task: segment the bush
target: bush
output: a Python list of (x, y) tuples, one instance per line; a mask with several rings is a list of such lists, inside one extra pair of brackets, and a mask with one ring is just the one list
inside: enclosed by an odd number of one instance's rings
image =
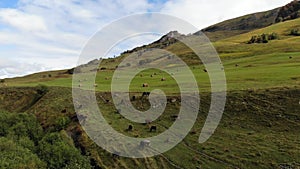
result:
[[(17, 168), (48, 168), (52, 169), (57, 168), (70, 168), (74, 169), (84, 168), (86, 169), (91, 168), (88, 158), (81, 155), (80, 151), (75, 147), (71, 138), (69, 138), (67, 134), (63, 132), (59, 133), (49, 133), (45, 134), (42, 129), (35, 116), (30, 114), (22, 113), (17, 114), (15, 113), (0, 112), (0, 168), (6, 168), (10, 169)], [(66, 126), (70, 119), (61, 116), (57, 121), (61, 128)]]
[(39, 157), (47, 163), (47, 167), (50, 169), (63, 168), (84, 168), (86, 169), (91, 168), (90, 164), (88, 159), (80, 154), (79, 150), (77, 149), (72, 145), (66, 143), (63, 139), (59, 133), (50, 133), (45, 136), (39, 143), (39, 150), (38, 148)]
[(264, 32), (264, 34), (252, 36), (250, 40), (246, 43), (248, 44), (257, 43), (267, 43), (271, 40), (279, 39), (279, 38), (278, 34), (274, 33), (270, 34), (265, 34)]
[(37, 93), (41, 96), (45, 95), (49, 90), (47, 86), (45, 85), (38, 85), (37, 88)]
[(295, 36), (300, 36), (299, 29), (292, 29), (290, 33), (290, 35)]
[(56, 131), (59, 131), (66, 128), (71, 121), (69, 117), (59, 117), (55, 122), (55, 127)]
[(0, 112), (0, 136), (4, 137), (8, 137), (12, 139), (17, 140), (23, 137), (28, 137), (35, 143), (37, 143), (42, 137), (43, 132), (42, 128), (34, 115), (22, 113), (18, 114), (9, 113), (5, 112)]
[(1, 79), (0, 82), (1, 83), (5, 83), (5, 79)]
[(268, 34), (268, 39), (271, 40), (279, 39), (279, 37), (277, 33), (273, 33), (269, 35)]
[(46, 165), (38, 156), (28, 149), (21, 146), (17, 144), (13, 141), (7, 138), (1, 137), (0, 138), (0, 168), (12, 169), (19, 168), (38, 169), (42, 168), (46, 168)]

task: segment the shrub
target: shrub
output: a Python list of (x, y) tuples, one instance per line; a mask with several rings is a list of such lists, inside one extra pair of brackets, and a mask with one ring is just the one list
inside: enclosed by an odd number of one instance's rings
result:
[(17, 144), (13, 141), (7, 138), (0, 137), (0, 142), (0, 168), (12, 169), (19, 168), (30, 168), (35, 169), (46, 168), (46, 164), (40, 160), (38, 156), (28, 149), (21, 146)]
[(37, 88), (37, 93), (41, 96), (45, 95), (49, 90), (47, 86), (45, 85), (38, 85)]
[(90, 164), (88, 159), (80, 154), (79, 150), (77, 149), (72, 145), (66, 143), (63, 139), (59, 133), (50, 133), (45, 136), (39, 143), (38, 154), (39, 152), (39, 157), (47, 163), (47, 168), (51, 169), (62, 168), (84, 168), (86, 169), (91, 168)]
[(71, 121), (69, 117), (59, 117), (55, 122), (55, 127), (56, 131), (59, 131), (66, 128)]
[(290, 35), (295, 36), (300, 36), (299, 29), (292, 29), (290, 33)]
[(5, 83), (5, 79), (1, 79), (0, 82), (1, 83)]
[(271, 40), (279, 39), (279, 38), (278, 34), (273, 32), (272, 34), (268, 35), (268, 39)]
[(279, 39), (279, 38), (278, 34), (277, 34), (273, 32), (274, 33), (269, 34), (265, 34), (264, 32), (264, 34), (252, 36), (250, 40), (246, 43), (248, 44), (257, 43), (267, 43), (271, 40)]

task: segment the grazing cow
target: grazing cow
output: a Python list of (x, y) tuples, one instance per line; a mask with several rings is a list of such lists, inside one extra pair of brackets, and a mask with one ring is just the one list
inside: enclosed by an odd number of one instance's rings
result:
[(235, 67), (238, 67), (240, 65), (236, 64)]
[(150, 128), (150, 132), (155, 131), (157, 130), (157, 126), (151, 126)]
[(140, 147), (142, 148), (150, 146), (150, 142), (151, 144), (150, 140), (144, 140), (140, 142)]
[(143, 92), (142, 97), (147, 96), (151, 95), (150, 94), (150, 92)]
[(84, 106), (80, 104), (76, 106), (78, 110), (79, 109), (80, 109)]
[(193, 135), (196, 134), (196, 130), (195, 132), (194, 130), (189, 133)]
[(132, 101), (135, 101), (136, 100), (136, 96), (132, 96)]
[(132, 131), (133, 129), (133, 125), (129, 125), (127, 129), (127, 131)]
[(82, 115), (77, 115), (77, 117), (80, 123), (83, 125), (85, 124), (87, 117), (88, 116)]
[(166, 81), (166, 78), (161, 78), (161, 81)]
[(151, 119), (145, 119), (145, 124), (149, 124), (153, 121)]
[(61, 113), (67, 113), (67, 109), (66, 108), (62, 110)]
[(174, 119), (174, 121), (178, 119), (179, 116), (177, 115), (172, 115), (171, 117), (173, 121)]
[(148, 87), (149, 85), (147, 83), (143, 83), (142, 87)]
[(120, 152), (116, 151), (114, 151), (112, 155), (113, 158), (118, 158), (120, 156)]
[(289, 59), (292, 59), (294, 57), (290, 56)]
[(105, 100), (107, 104), (108, 103), (111, 101), (108, 99)]
[(205, 69), (202, 70), (205, 72), (207, 72), (207, 70)]
[(173, 98), (170, 100), (172, 104), (173, 103), (174, 103), (178, 100), (175, 98)]
[(153, 74), (151, 74), (150, 77), (153, 77)]

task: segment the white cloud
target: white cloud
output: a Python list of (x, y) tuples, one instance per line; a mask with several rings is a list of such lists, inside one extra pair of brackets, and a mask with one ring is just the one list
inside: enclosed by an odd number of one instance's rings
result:
[(0, 79), (18, 75), (24, 75), (36, 72), (37, 71), (42, 71), (47, 69), (47, 67), (45, 67), (42, 65), (34, 63), (30, 63), (18, 61), (11, 59), (1, 59), (0, 64)]
[(0, 9), (0, 19), (2, 22), (12, 26), (22, 31), (46, 31), (47, 29), (43, 19), (39, 16), (34, 15), (26, 13), (23, 12), (15, 9)]
[(252, 13), (262, 11), (268, 10), (282, 6), (290, 2), (292, 0), (272, 0), (272, 3), (268, 0), (221, 0), (223, 1), (217, 0), (176, 0), (172, 1), (168, 1), (160, 11), (164, 13), (173, 15), (186, 20), (195, 26), (201, 29), (224, 20), (233, 18)]

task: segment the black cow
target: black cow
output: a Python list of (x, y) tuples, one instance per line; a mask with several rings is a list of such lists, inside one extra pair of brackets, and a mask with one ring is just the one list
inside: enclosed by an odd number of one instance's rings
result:
[(114, 151), (112, 155), (113, 158), (118, 158), (120, 156), (120, 152), (116, 151)]
[(150, 94), (150, 92), (143, 92), (142, 97), (147, 96), (151, 95)]
[(155, 131), (157, 130), (157, 126), (151, 126), (150, 128), (150, 132)]
[(127, 129), (127, 131), (132, 131), (133, 129), (133, 125), (129, 125)]
[(135, 101), (136, 100), (136, 96), (132, 96), (132, 101)]

